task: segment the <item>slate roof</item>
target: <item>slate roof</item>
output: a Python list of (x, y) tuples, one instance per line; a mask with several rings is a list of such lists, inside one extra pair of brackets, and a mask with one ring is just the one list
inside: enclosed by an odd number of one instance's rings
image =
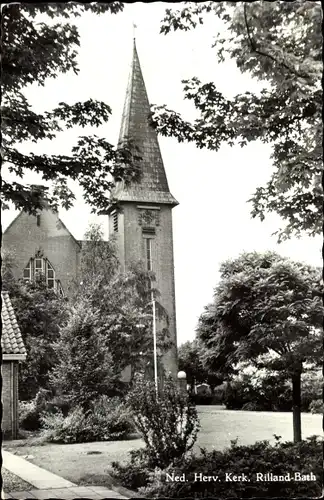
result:
[(17, 322), (14, 310), (8, 292), (1, 292), (2, 305), (1, 309), (2, 331), (1, 338), (1, 342), (2, 354), (8, 354), (13, 356), (18, 354), (20, 358), (21, 355), (26, 356), (26, 352), (25, 348), (19, 327)]
[(116, 188), (111, 195), (118, 201), (130, 201), (166, 204), (174, 206), (178, 205), (177, 201), (170, 192), (156, 132), (149, 122), (150, 106), (144, 81), (137, 52), (136, 46), (134, 41), (132, 64), (127, 87), (119, 140), (119, 145), (128, 140), (138, 147), (138, 154), (141, 158), (139, 166), (141, 173), (141, 177), (139, 181), (126, 186), (123, 181), (117, 184)]

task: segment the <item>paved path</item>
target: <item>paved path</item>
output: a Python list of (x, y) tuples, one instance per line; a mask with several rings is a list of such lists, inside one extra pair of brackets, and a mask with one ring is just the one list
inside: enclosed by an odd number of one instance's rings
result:
[(74, 487), (64, 488), (41, 489), (26, 491), (5, 493), (3, 499), (22, 499), (20, 500), (34, 499), (46, 500), (53, 499), (76, 500), (80, 498), (92, 500), (100, 500), (112, 498), (113, 499), (123, 499), (127, 498), (112, 490), (102, 487), (92, 486), (88, 487), (80, 486), (81, 487), (75, 486)]
[(1, 498), (8, 499), (14, 498), (17, 499), (54, 499), (58, 498), (68, 500), (83, 498), (97, 500), (101, 500), (106, 498), (125, 499), (126, 497), (117, 492), (101, 486), (79, 486), (59, 476), (37, 466), (31, 463), (26, 460), (11, 453), (3, 450), (2, 453), (2, 466), (36, 488), (30, 491), (25, 491), (5, 493), (1, 492)]

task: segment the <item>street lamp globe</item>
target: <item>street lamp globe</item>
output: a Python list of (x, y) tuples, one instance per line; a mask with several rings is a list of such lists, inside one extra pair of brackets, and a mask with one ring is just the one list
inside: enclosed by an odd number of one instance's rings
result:
[(184, 371), (179, 371), (177, 375), (177, 378), (180, 380), (186, 379), (186, 372)]

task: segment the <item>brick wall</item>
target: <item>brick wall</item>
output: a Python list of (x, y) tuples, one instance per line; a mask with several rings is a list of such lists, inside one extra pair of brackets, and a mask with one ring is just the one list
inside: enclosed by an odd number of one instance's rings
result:
[(48, 210), (44, 210), (40, 212), (39, 226), (37, 223), (37, 217), (23, 212), (17, 217), (4, 233), (2, 243), (3, 249), (10, 252), (15, 260), (15, 267), (13, 271), (17, 279), (23, 277), (23, 270), (31, 259), (40, 248), (43, 252), (43, 256), (47, 258), (55, 269), (56, 279), (60, 280), (64, 291), (66, 294), (72, 279), (76, 279), (79, 264), (80, 252), (80, 246), (70, 233), (61, 222), (56, 214)]
[(17, 437), (18, 423), (18, 361), (3, 361), (2, 366), (2, 403), (3, 407), (2, 424), (2, 430), (5, 436), (13, 439)]

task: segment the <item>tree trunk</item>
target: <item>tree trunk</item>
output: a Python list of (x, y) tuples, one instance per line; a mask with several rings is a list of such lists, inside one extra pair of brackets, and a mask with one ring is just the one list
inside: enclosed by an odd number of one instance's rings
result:
[(292, 391), (293, 413), (293, 438), (295, 443), (302, 441), (301, 426), (301, 372), (295, 372), (292, 377)]

